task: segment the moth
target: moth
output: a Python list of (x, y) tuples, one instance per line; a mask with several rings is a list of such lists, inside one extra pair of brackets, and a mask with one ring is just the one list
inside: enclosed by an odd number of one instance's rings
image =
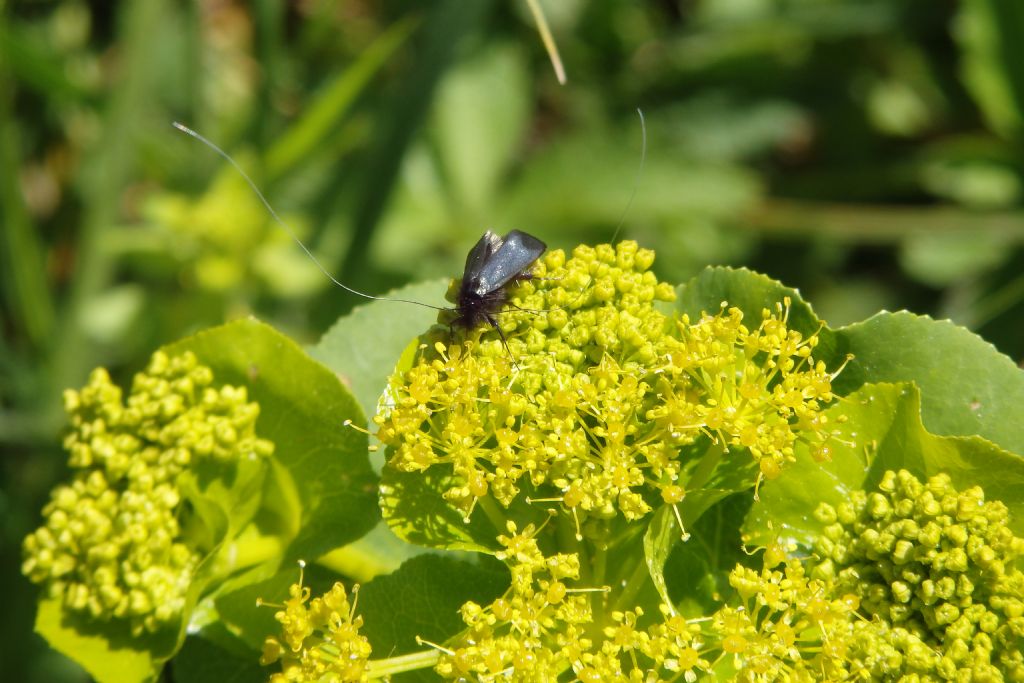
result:
[(488, 229), (468, 254), (455, 308), (456, 317), (453, 323), (468, 329), (474, 329), (486, 321), (504, 338), (495, 317), (509, 300), (509, 287), (520, 281), (532, 278), (529, 270), (546, 249), (546, 244), (534, 236), (519, 230), (512, 230), (503, 239)]

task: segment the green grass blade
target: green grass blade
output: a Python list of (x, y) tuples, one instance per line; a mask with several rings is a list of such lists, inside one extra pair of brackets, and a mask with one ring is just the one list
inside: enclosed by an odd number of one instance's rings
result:
[(21, 165), (18, 153), (19, 128), (10, 113), (10, 99), (13, 94), (8, 75), (0, 65), (0, 225), (0, 293), (3, 299), (6, 318), (14, 334), (24, 337), (28, 346), (38, 348), (46, 345), (54, 324), (53, 303), (45, 275), (43, 252), (44, 248), (26, 208), (19, 183), (18, 173)]
[(369, 47), (357, 62), (334, 78), (298, 121), (270, 148), (266, 155), (265, 173), (269, 182), (284, 174), (322, 144), (331, 133), (337, 130), (343, 120), (367, 85), (407, 39), (417, 22), (408, 19), (394, 24)]

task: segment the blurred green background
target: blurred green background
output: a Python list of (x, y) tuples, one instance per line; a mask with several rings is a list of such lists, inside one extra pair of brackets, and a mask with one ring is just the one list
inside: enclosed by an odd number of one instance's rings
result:
[[(331, 286), (216, 154), (170, 127), (178, 119), (223, 145), (249, 171), (284, 218), (344, 282), (376, 294), (413, 280), (459, 274), (468, 248), (486, 228), (527, 230), (557, 248), (610, 239), (622, 220), (621, 235), (658, 250), (656, 268), (665, 279), (681, 282), (708, 264), (746, 265), (799, 288), (833, 327), (862, 319), (880, 309), (905, 309), (951, 319), (977, 331), (1019, 362), (1024, 355), (1024, 5), (1017, 0), (547, 0), (542, 3), (568, 73), (568, 84), (558, 84), (525, 0), (308, 1), (0, 1), (0, 285), (4, 313), (0, 341), (0, 573), (5, 613), (0, 625), (0, 670), (5, 681), (83, 680), (82, 675), (31, 633), (35, 593), (19, 573), (20, 539), (36, 526), (49, 489), (63, 473), (61, 391), (84, 383), (88, 370), (103, 364), (125, 383), (158, 345), (250, 312), (308, 343), (359, 300)], [(642, 143), (637, 107), (646, 114), (646, 162), (637, 182)]]

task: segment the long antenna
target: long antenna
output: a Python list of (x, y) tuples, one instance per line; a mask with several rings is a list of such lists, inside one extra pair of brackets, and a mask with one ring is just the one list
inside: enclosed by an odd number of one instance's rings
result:
[(233, 166), (250, 187), (272, 217), (276, 224), (284, 230), (332, 283), (350, 293), (367, 299), (383, 301), (392, 301), (413, 304), (441, 311), (449, 309), (407, 299), (376, 296), (370, 295), (354, 289), (342, 283), (331, 274), (297, 235), (281, 218), (256, 184), (246, 172), (230, 155), (217, 145), (196, 131), (178, 122), (172, 122), (173, 126), (180, 131), (198, 140), (218, 154)]
[(642, 139), (641, 156), (634, 178), (632, 190), (629, 198), (624, 208), (612, 237), (609, 243), (614, 244), (618, 234), (622, 228), (627, 215), (630, 210), (637, 195), (643, 173), (645, 166), (647, 154), (647, 132), (645, 118), (642, 110), (638, 107), (636, 111), (639, 117), (640, 122)]
[[(614, 246), (615, 241), (623, 226), (628, 213), (637, 195), (647, 156), (647, 132), (645, 118), (642, 110), (638, 107), (636, 111), (639, 117), (641, 128), (641, 157), (634, 178), (633, 186), (628, 200), (623, 210), (615, 230), (609, 243)], [(595, 278), (592, 274), (587, 283), (580, 291), (573, 303), (580, 300), (588, 288), (593, 284)]]

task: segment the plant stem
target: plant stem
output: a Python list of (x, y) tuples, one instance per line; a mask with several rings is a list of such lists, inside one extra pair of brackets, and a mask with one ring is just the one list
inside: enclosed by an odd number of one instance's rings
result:
[(602, 587), (605, 583), (607, 574), (608, 546), (607, 538), (610, 534), (608, 521), (604, 520), (602, 524), (603, 528), (602, 538), (596, 543), (594, 543), (594, 550), (592, 554), (591, 563), (593, 570), (592, 580), (596, 587)]
[(112, 95), (102, 133), (88, 154), (79, 174), (79, 191), (87, 202), (77, 245), (75, 271), (61, 328), (55, 331), (60, 343), (56, 351), (52, 381), (57, 386), (47, 389), (55, 399), (51, 408), (56, 425), (60, 418), (60, 388), (80, 384), (95, 359), (91, 342), (80, 322), (89, 306), (109, 283), (114, 265), (103, 246), (109, 237), (109, 230), (116, 224), (122, 191), (134, 167), (137, 141), (156, 134), (152, 129), (142, 128), (150, 122), (139, 115), (156, 99), (154, 93), (162, 86), (155, 75), (159, 62), (161, 42), (153, 39), (164, 29), (168, 10), (166, 1), (154, 0), (150, 2), (118, 4), (120, 25), (120, 77)]
[(488, 495), (486, 495), (478, 499), (477, 505), (484, 513), (496, 531), (500, 534), (507, 532), (506, 524), (507, 515), (498, 508), (493, 498)]
[(437, 664), (441, 653), (437, 650), (425, 650), (425, 651), (379, 660), (372, 660), (367, 663), (367, 673), (370, 679), (378, 679), (399, 673), (432, 667)]
[(1016, 305), (1024, 298), (1024, 276), (1017, 276), (995, 289), (976, 301), (970, 322), (971, 328), (977, 328), (990, 322)]

